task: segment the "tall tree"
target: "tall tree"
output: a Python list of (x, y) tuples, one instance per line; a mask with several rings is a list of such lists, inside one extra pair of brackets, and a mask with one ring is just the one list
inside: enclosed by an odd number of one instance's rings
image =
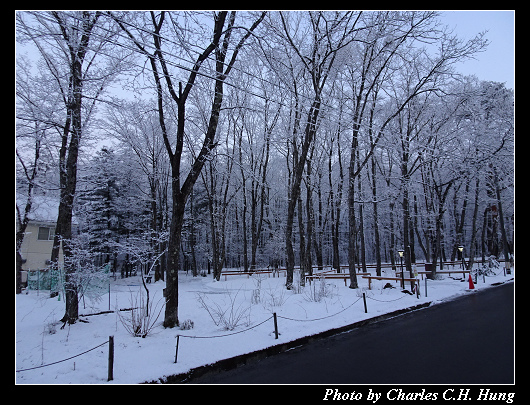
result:
[[(187, 80), (183, 87), (182, 81), (175, 85), (168, 69), (174, 55), (169, 51), (163, 50), (164, 37), (162, 29), (166, 20), (167, 12), (150, 12), (152, 45), (147, 44), (132, 34), (131, 25), (142, 32), (144, 28), (125, 22), (113, 13), (109, 13), (133, 41), (142, 54), (148, 57), (156, 87), (159, 120), (164, 142), (171, 166), (172, 190), (172, 215), (170, 230), (168, 262), (165, 295), (166, 299), (164, 327), (178, 326), (178, 277), (181, 237), (186, 203), (198, 178), (210, 151), (216, 147), (215, 137), (223, 98), (223, 89), (224, 83), (232, 68), (243, 45), (265, 17), (266, 13), (261, 13), (249, 28), (245, 28), (243, 34), (233, 49), (229, 60), (227, 57), (233, 32), (239, 28), (235, 26), (236, 12), (221, 11), (213, 14), (214, 25), (211, 42), (204, 48), (196, 58)], [(201, 149), (194, 159), (189, 172), (181, 184), (181, 166), (185, 135), (186, 111), (186, 103), (202, 65), (213, 53), (215, 57), (214, 93), (207, 130), (204, 137)], [(164, 83), (171, 98), (176, 105), (177, 115), (177, 126), (175, 147), (172, 146), (167, 129), (164, 111)], [(180, 29), (172, 17), (171, 22), (176, 29)], [(154, 44), (154, 51), (150, 51)]]
[[(21, 12), (17, 14), (17, 27), (22, 35), (33, 42), (46, 66), (56, 83), (56, 91), (61, 95), (64, 106), (64, 123), (55, 123), (61, 134), (61, 145), (59, 151), (59, 165), (60, 198), (51, 262), (57, 265), (61, 245), (65, 258), (65, 296), (66, 310), (62, 322), (73, 323), (78, 319), (78, 300), (74, 266), (69, 265), (70, 247), (69, 242), (72, 236), (72, 213), (77, 181), (77, 170), (79, 150), (83, 133), (95, 102), (116, 72), (114, 64), (112, 71), (103, 72), (102, 66), (96, 66), (95, 60), (103, 50), (110, 31), (99, 32), (94, 40), (94, 34), (101, 12), (59, 12), (53, 11), (45, 13), (35, 12), (31, 13)], [(90, 93), (90, 101), (85, 107), (82, 100)]]
[[(450, 34), (435, 27), (437, 14), (433, 12), (404, 12), (378, 15), (371, 26), (376, 28), (369, 31), (361, 64), (359, 85), (354, 87), (354, 115), (349, 167), (348, 210), (349, 214), (350, 238), (348, 259), (350, 275), (350, 288), (358, 288), (355, 269), (356, 251), (353, 239), (355, 235), (355, 180), (369, 160), (389, 124), (398, 117), (408, 104), (418, 96), (427, 92), (436, 91), (441, 84), (440, 79), (451, 72), (451, 66), (457, 61), (470, 56), (476, 52), (483, 50), (485, 42), (480, 35), (466, 42), (459, 40)], [(360, 162), (356, 161), (364, 113), (374, 91), (379, 88), (378, 83), (384, 79), (386, 88), (391, 90), (394, 94), (379, 127), (375, 132), (375, 136), (371, 135), (370, 147)], [(404, 189), (403, 204), (404, 227), (403, 233), (406, 268), (411, 271), (411, 257), (408, 240), (410, 236), (408, 224), (410, 215), (408, 201), (408, 191)], [(404, 188), (408, 185), (409, 175), (403, 162), (408, 163), (409, 156), (406, 141), (403, 145), (401, 169)], [(417, 41), (436, 43), (439, 51), (434, 57), (429, 55), (425, 49), (411, 46)]]
[[(333, 66), (339, 52), (355, 39), (355, 34), (358, 29), (357, 24), (362, 13), (349, 12), (341, 13), (308, 12), (306, 21), (300, 20), (300, 15), (288, 14), (280, 12), (282, 35), (289, 44), (301, 64), (305, 74), (310, 78), (311, 97), (312, 101), (305, 122), (305, 126), (300, 144), (297, 144), (298, 140), (294, 138), (293, 149), (293, 171), (288, 193), (286, 233), (287, 271), (286, 285), (287, 289), (291, 289), (293, 284), (293, 275), (295, 259), (292, 238), (295, 210), (299, 199), (301, 182), (309, 151), (313, 143), (318, 127), (318, 118), (321, 111), (323, 90), (332, 72)], [(309, 25), (307, 30), (301, 26), (305, 24)], [(299, 36), (300, 31), (307, 34)]]
[(31, 74), (31, 64), (28, 59), (21, 57), (17, 59), (16, 114), (16, 155), (17, 191), (16, 206), (17, 220), (16, 243), (16, 294), (22, 293), (21, 275), (23, 260), (21, 249), (29, 222), (35, 196), (40, 190), (39, 184), (47, 166), (51, 164), (50, 149), (52, 134), (55, 125), (52, 118), (60, 107), (57, 95), (49, 89), (53, 87), (53, 82), (50, 87), (50, 78), (41, 72), (35, 76)]

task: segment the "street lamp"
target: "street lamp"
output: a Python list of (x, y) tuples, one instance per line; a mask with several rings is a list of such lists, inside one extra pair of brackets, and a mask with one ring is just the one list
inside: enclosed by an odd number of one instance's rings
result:
[(401, 274), (401, 279), (402, 289), (406, 288), (405, 287), (404, 277), (403, 262), (403, 258), (404, 250), (400, 249), (398, 252), (400, 258)]

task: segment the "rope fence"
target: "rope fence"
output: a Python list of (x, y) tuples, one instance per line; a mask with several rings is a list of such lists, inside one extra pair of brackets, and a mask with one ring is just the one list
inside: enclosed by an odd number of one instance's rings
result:
[(243, 330), (222, 335), (206, 336), (183, 335), (179, 334), (176, 335), (176, 339), (175, 356), (174, 363), (177, 363), (179, 343), (180, 337), (185, 337), (195, 339), (202, 339), (217, 338), (229, 336), (234, 335), (248, 331), (257, 327), (263, 324), (273, 318), (275, 319), (275, 327), (277, 331), (276, 314), (275, 312), (272, 316), (253, 326)]
[(359, 301), (362, 297), (358, 297), (360, 298), (358, 299), (347, 307), (334, 314), (323, 317), (312, 319), (296, 319), (278, 315), (278, 318), (280, 318), (293, 321), (304, 322), (314, 321), (326, 319), (337, 315), (345, 311), (350, 308)]
[[(296, 322), (309, 322), (323, 320), (339, 315), (352, 307), (363, 298), (364, 310), (366, 314), (368, 312), (366, 298), (379, 302), (394, 302), (407, 297), (407, 295), (391, 300), (383, 300), (375, 298), (371, 295), (367, 295), (363, 290), (362, 296), (336, 313), (322, 317), (310, 319), (299, 319), (278, 315), (274, 312), (271, 316), (252, 326), (242, 330), (219, 335), (207, 336), (201, 336), (177, 334), (176, 339), (175, 356), (174, 363), (177, 363), (179, 344), (180, 337), (194, 339), (207, 339), (231, 336), (246, 332), (255, 328), (273, 319), (274, 324), (275, 340), (279, 337), (277, 318), (283, 319)], [(107, 381), (113, 380), (114, 346), (114, 336), (109, 336), (109, 339), (98, 345), (73, 356), (47, 364), (16, 370), (16, 373), (39, 369), (68, 361), (86, 354), (108, 343), (109, 345), (108, 368), (108, 377)], [(425, 297), (427, 297), (427, 279), (425, 279)], [(418, 299), (419, 297), (419, 289), (416, 291)]]
[[(207, 336), (198, 336), (177, 334), (176, 339), (175, 356), (174, 363), (177, 363), (179, 343), (180, 337), (203, 339), (224, 337), (246, 332), (259, 326), (270, 320), (271, 318), (274, 319), (275, 339), (278, 339), (279, 332), (278, 331), (277, 318), (298, 322), (306, 322), (317, 321), (333, 317), (349, 309), (362, 299), (363, 299), (364, 309), (365, 313), (368, 313), (366, 298), (379, 302), (385, 303), (398, 301), (408, 296), (407, 294), (395, 299), (385, 300), (377, 299), (370, 295), (367, 296), (363, 290), (361, 297), (346, 307), (336, 313), (322, 317), (311, 319), (299, 319), (278, 315), (275, 313), (270, 317), (255, 325), (246, 329), (239, 331), (221, 335)], [(418, 299), (420, 295), (419, 288), (419, 280), (417, 280), (417, 285), (415, 285), (416, 296)], [(427, 277), (425, 280), (425, 290), (424, 292), (426, 298), (427, 296)]]
[(363, 297), (359, 297), (358, 299), (348, 306), (336, 313), (323, 317), (311, 319), (299, 319), (282, 316), (275, 313), (270, 317), (255, 325), (246, 329), (239, 331), (221, 335), (209, 336), (201, 336), (187, 335), (177, 334), (176, 339), (175, 354), (174, 363), (177, 363), (179, 346), (180, 337), (192, 338), (199, 339), (203, 339), (223, 337), (229, 336), (241, 333), (246, 332), (259, 326), (272, 319), (274, 320), (274, 327), (275, 339), (278, 339), (279, 334), (278, 329), (277, 318), (281, 318), (287, 320), (293, 321), (302, 322), (316, 321), (326, 319), (337, 315), (349, 309), (363, 298), (364, 301), (365, 311), (366, 314), (367, 310), (365, 298), (365, 294), (363, 292)]
[(367, 298), (368, 298), (375, 301), (380, 302), (394, 302), (402, 299), (406, 297), (406, 295), (404, 295), (400, 297), (395, 299), (389, 300), (382, 300), (374, 298), (371, 296), (367, 296)]
[(177, 334), (177, 336), (191, 338), (201, 339), (216, 338), (229, 336), (239, 334), (255, 328), (260, 325), (273, 318), (273, 316), (272, 316), (253, 326), (243, 330), (226, 334), (221, 335), (207, 336), (201, 336), (187, 335)]
[(81, 356), (94, 350), (108, 343), (109, 343), (108, 373), (108, 381), (113, 380), (113, 372), (114, 350), (114, 337), (110, 335), (108, 340), (94, 347), (76, 355), (57, 361), (50, 363), (28, 368), (16, 370), (16, 373), (28, 371), (46, 367), (61, 363)]

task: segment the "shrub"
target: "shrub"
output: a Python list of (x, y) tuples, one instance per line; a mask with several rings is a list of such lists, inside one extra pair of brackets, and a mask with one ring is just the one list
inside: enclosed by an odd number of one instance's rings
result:
[(325, 298), (331, 298), (336, 295), (334, 290), (336, 287), (332, 284), (326, 283), (325, 277), (320, 277), (314, 280), (307, 290), (304, 290), (304, 295), (305, 299), (311, 302), (321, 302)]
[(189, 330), (194, 328), (194, 322), (190, 319), (185, 319), (180, 325), (180, 329), (183, 330)]
[(138, 291), (135, 295), (132, 291), (130, 294), (130, 304), (131, 306), (129, 315), (122, 315), (117, 309), (117, 313), (120, 321), (128, 333), (135, 337), (140, 337), (145, 338), (153, 329), (163, 309), (163, 305), (159, 305), (162, 300), (158, 301), (156, 305), (147, 305), (145, 298), (141, 291)]
[(250, 309), (250, 306), (244, 306), (244, 302), (240, 302), (237, 306), (236, 302), (239, 290), (235, 295), (227, 291), (225, 295), (228, 297), (228, 302), (224, 301), (221, 304), (206, 298), (206, 294), (197, 293), (197, 299), (201, 307), (207, 311), (216, 326), (222, 326), (223, 329), (232, 331), (237, 327), (248, 313)]

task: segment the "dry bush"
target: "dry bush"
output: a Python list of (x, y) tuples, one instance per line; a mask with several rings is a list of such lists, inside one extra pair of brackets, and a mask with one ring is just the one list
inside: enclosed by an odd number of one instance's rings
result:
[(130, 296), (130, 300), (131, 309), (126, 314), (122, 314), (118, 309), (117, 312), (120, 321), (128, 333), (132, 335), (132, 336), (145, 338), (153, 329), (161, 314), (163, 307), (161, 303), (164, 300), (160, 299), (155, 305), (148, 305), (141, 291), (135, 293), (131, 291)]
[(235, 295), (227, 291), (224, 295), (228, 298), (227, 302), (225, 299), (222, 303), (215, 302), (207, 298), (205, 293), (197, 293), (197, 299), (201, 307), (207, 311), (216, 326), (222, 326), (223, 329), (232, 331), (239, 325), (245, 316), (247, 316), (250, 310), (250, 306), (245, 306), (244, 302), (237, 304), (236, 301), (239, 291)]

